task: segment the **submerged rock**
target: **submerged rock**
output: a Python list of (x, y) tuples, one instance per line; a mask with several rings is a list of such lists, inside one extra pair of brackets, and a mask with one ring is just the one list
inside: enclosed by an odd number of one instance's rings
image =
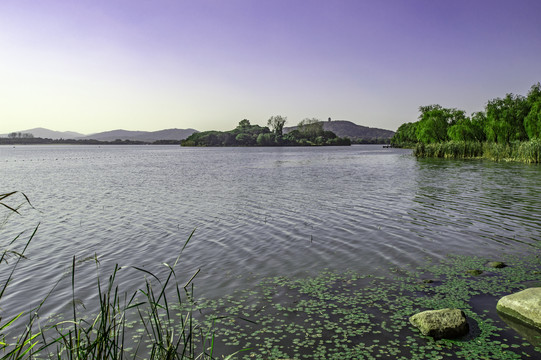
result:
[(469, 327), (466, 317), (463, 311), (459, 309), (448, 309), (434, 310), (430, 310), (418, 313), (410, 317), (410, 323), (419, 329), (423, 335), (431, 336), (436, 339), (447, 338), (445, 339), (450, 339), (462, 336), (468, 333)]
[(504, 314), (541, 329), (541, 287), (537, 287), (533, 288), (529, 288), (516, 293), (505, 296), (500, 299), (497, 304), (497, 310)]
[(470, 275), (477, 276), (482, 274), (483, 272), (482, 270), (476, 269), (469, 269), (471, 270), (467, 270), (466, 273)]
[(488, 267), (497, 268), (503, 268), (507, 266), (505, 263), (498, 261), (492, 261), (487, 264)]

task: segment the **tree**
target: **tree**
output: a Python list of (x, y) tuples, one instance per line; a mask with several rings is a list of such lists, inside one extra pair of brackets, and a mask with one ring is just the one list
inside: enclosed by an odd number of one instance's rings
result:
[(280, 115), (275, 115), (268, 119), (267, 124), (274, 132), (277, 136), (282, 136), (283, 128), (287, 120), (287, 117), (284, 117)]
[(487, 126), (486, 131), (488, 140), (500, 143), (509, 143), (512, 141), (517, 141), (527, 140), (528, 136), (524, 125), (524, 121), (529, 112), (529, 107), (525, 97), (508, 93), (504, 99), (498, 98), (488, 101), (486, 106)]
[(250, 121), (248, 119), (244, 119), (240, 121), (238, 127), (241, 128), (246, 128), (250, 126)]
[(397, 130), (391, 140), (391, 144), (398, 146), (406, 146), (415, 144), (418, 142), (417, 135), (416, 136), (418, 122), (410, 123), (405, 123), (400, 126)]
[(256, 139), (257, 145), (262, 146), (271, 146), (276, 145), (276, 135), (272, 133), (260, 133)]
[(487, 120), (485, 112), (474, 112), (471, 117), (471, 124), (473, 135), (476, 141), (483, 142), (487, 140), (487, 138), (485, 130), (487, 125)]
[(255, 139), (251, 134), (245, 133), (241, 133), (236, 136), (235, 141), (240, 145), (248, 146), (253, 145), (255, 145), (256, 141), (256, 137)]
[(313, 140), (319, 136), (323, 136), (324, 132), (323, 127), (323, 123), (319, 119), (315, 118), (305, 118), (297, 125), (297, 129), (303, 137)]
[(448, 128), (447, 134), (450, 139), (456, 141), (470, 141), (475, 140), (474, 137), (470, 119), (469, 118), (465, 118), (460, 120), (456, 123)]
[(437, 105), (421, 106), (419, 109), (421, 113), (419, 117), (419, 121), (416, 130), (417, 139), (425, 144), (443, 142), (449, 140), (448, 132), (448, 128), (456, 124), (465, 119), (465, 112), (461, 110), (444, 108), (442, 106), (435, 104)]
[(529, 111), (527, 115), (524, 120), (524, 127), (529, 139), (541, 138), (541, 84), (538, 83), (532, 86), (527, 96), (527, 102), (529, 107)]

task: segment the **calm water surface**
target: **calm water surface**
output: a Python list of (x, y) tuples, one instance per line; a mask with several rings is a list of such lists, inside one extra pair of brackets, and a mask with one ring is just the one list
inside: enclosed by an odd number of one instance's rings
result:
[[(175, 146), (0, 146), (1, 192), (22, 191), (29, 197), (36, 210), (23, 206), (22, 216), (11, 216), (0, 230), (4, 245), (23, 229), (27, 236), (39, 222), (39, 229), (28, 251), (29, 260), (23, 262), (1, 306), (16, 311), (25, 310), (45, 295), (58, 280), (60, 284), (45, 309), (53, 314), (68, 309), (71, 300), (70, 279), (64, 275), (74, 256), (80, 259), (98, 254), (101, 273), (107, 275), (114, 264), (142, 267), (155, 272), (165, 271), (164, 263), (173, 263), (193, 229), (195, 235), (182, 255), (179, 274), (187, 279), (198, 269), (202, 269), (196, 279), (196, 294), (214, 298), (237, 289), (252, 286), (264, 277), (280, 275), (303, 277), (327, 268), (336, 271), (352, 270), (385, 275), (391, 267), (414, 268), (429, 259), (438, 259), (449, 253), (477, 255), (495, 259), (503, 253), (527, 253), (538, 249), (541, 236), (541, 166), (480, 161), (416, 160), (408, 150), (384, 149), (380, 146), (359, 146), (328, 148), (183, 148)], [(81, 298), (89, 310), (95, 309), (96, 267), (90, 262), (77, 267), (76, 276)], [(129, 291), (143, 285), (142, 274), (125, 268), (119, 273), (123, 288)]]

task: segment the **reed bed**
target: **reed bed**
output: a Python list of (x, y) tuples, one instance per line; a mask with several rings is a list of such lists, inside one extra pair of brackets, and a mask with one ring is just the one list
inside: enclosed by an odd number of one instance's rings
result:
[(506, 144), (498, 143), (488, 143), (456, 141), (452, 141), (428, 144), (418, 143), (414, 150), (414, 155), (419, 158), (439, 158), (468, 159), (477, 158), (488, 159), (496, 161), (512, 161), (530, 163), (541, 163), (541, 139), (534, 139), (526, 142), (514, 142)]
[[(125, 359), (213, 359), (214, 335), (211, 327), (198, 325), (193, 316), (195, 306), (193, 281), (197, 272), (185, 284), (180, 284), (175, 269), (180, 261), (181, 255), (192, 237), (193, 231), (180, 250), (179, 255), (173, 265), (164, 264), (166, 271), (163, 277), (141, 268), (132, 267), (131, 271), (141, 272), (144, 286), (130, 294), (121, 290), (116, 277), (121, 269), (117, 264), (105, 282), (99, 275), (99, 261), (97, 256), (79, 260), (74, 257), (67, 275), (71, 277), (72, 297), (72, 307), (70, 319), (51, 324), (49, 319), (40, 319), (40, 310), (59, 283), (53, 285), (51, 291), (35, 308), (7, 319), (0, 311), (0, 358), (5, 359)], [(75, 275), (82, 262), (94, 261), (97, 271), (96, 291), (99, 297), (99, 312), (91, 316), (81, 312), (81, 301), (77, 299)], [(39, 223), (26, 239), (24, 231), (7, 244), (0, 255), (0, 263), (7, 278), (0, 288), (0, 306), (19, 263), (25, 259), (25, 254), (39, 227)], [(24, 194), (16, 192), (0, 194), (0, 206), (8, 210), (8, 215), (19, 214), (20, 207), (31, 202)], [(22, 202), (14, 207), (6, 201), (12, 200), (18, 195), (22, 195)], [(48, 325), (42, 326), (42, 321)]]

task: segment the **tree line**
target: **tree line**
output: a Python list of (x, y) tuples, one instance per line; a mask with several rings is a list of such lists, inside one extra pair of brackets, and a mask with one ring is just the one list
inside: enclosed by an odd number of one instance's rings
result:
[(341, 138), (331, 131), (324, 131), (323, 126), (323, 122), (315, 118), (302, 120), (297, 126), (297, 129), (284, 134), (283, 129), (288, 117), (277, 115), (269, 118), (267, 122), (267, 126), (251, 125), (249, 119), (243, 119), (235, 129), (227, 131), (206, 131), (193, 134), (181, 142), (181, 146), (314, 146), (352, 145), (349, 138)]
[(14, 137), (0, 138), (0, 145), (32, 145), (55, 144), (84, 145), (146, 145), (150, 144), (157, 145), (178, 145), (180, 140), (158, 140), (150, 143), (142, 141), (117, 139), (113, 141), (103, 141), (92, 139), (57, 139), (43, 138), (31, 136), (23, 136), (21, 137)]
[(526, 96), (509, 93), (503, 98), (496, 98), (488, 101), (483, 111), (475, 112), (470, 116), (466, 115), (465, 111), (454, 108), (445, 108), (438, 104), (419, 107), (420, 116), (416, 122), (402, 124), (398, 129), (391, 140), (391, 145), (399, 147), (412, 147), (418, 144), (428, 144), (443, 143), (449, 141), (472, 142), (485, 142), (501, 144), (507, 144), (537, 139), (541, 139), (541, 83), (533, 85)]

